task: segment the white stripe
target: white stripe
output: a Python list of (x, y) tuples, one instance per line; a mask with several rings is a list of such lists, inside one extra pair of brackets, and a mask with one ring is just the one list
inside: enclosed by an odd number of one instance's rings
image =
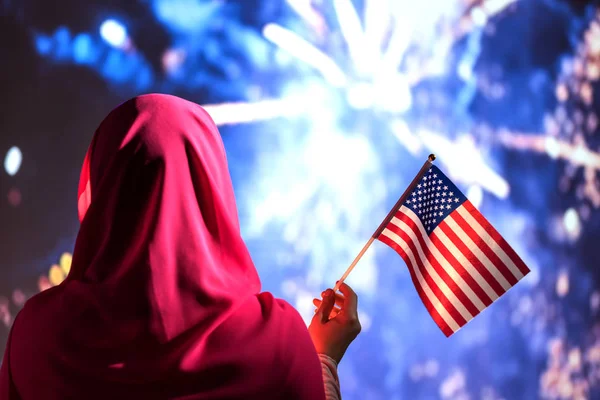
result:
[(424, 293), (442, 318), (453, 332), (457, 331), (460, 327), (433, 293), (417, 267), (415, 259), (407, 244), (393, 232), (386, 228), (381, 234), (385, 236), (401, 247), (408, 256), (410, 260), (410, 265)]
[(448, 226), (463, 242), (476, 257), (500, 284), (504, 289), (505, 291), (511, 288), (511, 284), (507, 281), (498, 269), (481, 250), (477, 245), (464, 231), (453, 218), (451, 214), (443, 220), (448, 224)]
[(473, 278), (479, 285), (485, 293), (489, 296), (492, 301), (496, 300), (498, 296), (485, 279), (480, 274), (466, 257), (445, 234), (439, 227), (436, 227), (432, 233), (434, 235), (441, 241), (448, 250)]
[[(465, 282), (461, 276), (451, 264), (440, 252), (437, 248), (431, 241), (424, 229), (417, 216), (413, 211), (403, 206), (400, 211), (410, 218), (415, 224), (419, 230), (422, 238), (428, 251), (454, 282), (471, 301), (479, 311), (482, 311), (486, 306), (472, 289), (469, 284)], [(399, 225), (404, 222), (402, 222), (394, 216), (391, 222), (392, 223), (401, 229), (403, 228)], [(410, 235), (415, 233), (409, 228), (408, 230), (402, 229)]]
[(416, 249), (419, 257), (426, 271), (430, 276), (446, 297), (466, 321), (468, 321), (473, 318), (473, 315), (467, 310), (462, 302), (457, 298), (455, 294), (447, 285), (430, 263), (424, 253), (420, 243), (416, 235), (406, 223), (394, 217), (392, 223), (409, 236), (409, 237)]
[(511, 259), (500, 246), (488, 233), (463, 205), (457, 209), (458, 212), (475, 232), (480, 237), (481, 237), (490, 248), (498, 257), (510, 270), (513, 275), (519, 280), (524, 276), (519, 269), (513, 262)]

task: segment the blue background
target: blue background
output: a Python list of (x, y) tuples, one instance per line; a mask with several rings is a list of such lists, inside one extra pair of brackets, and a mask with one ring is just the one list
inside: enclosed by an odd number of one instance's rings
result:
[(51, 267), (72, 250), (77, 231), (76, 194), (80, 165), (95, 128), (112, 107), (138, 94), (152, 92), (172, 93), (207, 106), (219, 124), (228, 154), (244, 234), (266, 289), (294, 304), (308, 322), (314, 310), (310, 300), (338, 279), (420, 168), (429, 153), (437, 153), (437, 164), (508, 240), (533, 271), (517, 286), (448, 340), (438, 329), (420, 301), (402, 259), (384, 245), (376, 242), (347, 281), (358, 293), (363, 331), (339, 366), (344, 399), (600, 399), (599, 253), (600, 215), (598, 96), (600, 69), (600, 19), (596, 3), (580, 1), (355, 0), (219, 1), (183, 0), (80, 1), (2, 0), (0, 4), (0, 156), (5, 168), (0, 173), (0, 343), (4, 343), (11, 324), (23, 301), (58, 279)]

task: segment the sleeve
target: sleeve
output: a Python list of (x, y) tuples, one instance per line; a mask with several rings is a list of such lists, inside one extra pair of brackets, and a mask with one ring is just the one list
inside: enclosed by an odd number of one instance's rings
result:
[[(0, 400), (20, 400), (20, 398), (13, 383), (10, 371), (10, 358), (11, 338), (13, 331), (11, 328), (5, 350), (4, 357), (0, 366)], [(14, 329), (14, 323), (13, 326)]]
[(335, 360), (328, 356), (324, 354), (319, 354), (319, 358), (321, 362), (324, 383), (326, 396), (326, 400), (341, 400), (341, 393), (339, 379), (337, 372), (337, 364)]

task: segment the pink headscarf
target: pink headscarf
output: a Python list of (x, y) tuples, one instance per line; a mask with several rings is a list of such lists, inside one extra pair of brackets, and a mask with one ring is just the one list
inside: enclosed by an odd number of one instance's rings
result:
[(152, 94), (137, 97), (119, 106), (100, 124), (86, 156), (81, 175), (78, 206), (81, 223), (70, 273), (64, 283), (32, 298), (17, 317), (11, 331), (0, 376), (0, 400), (82, 399), (256, 399), (323, 400), (325, 396), (318, 357), (301, 317), (289, 304), (261, 291), (260, 280), (240, 234), (237, 212), (223, 144), (214, 122), (200, 106), (173, 96)]

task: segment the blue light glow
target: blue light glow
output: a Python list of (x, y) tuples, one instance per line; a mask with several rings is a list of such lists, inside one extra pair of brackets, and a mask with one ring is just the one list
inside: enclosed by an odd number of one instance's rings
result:
[(128, 37), (127, 32), (125, 28), (122, 24), (117, 21), (113, 19), (109, 19), (102, 23), (100, 27), (100, 34), (103, 39), (109, 44), (114, 47), (118, 48), (122, 47), (126, 44)]

